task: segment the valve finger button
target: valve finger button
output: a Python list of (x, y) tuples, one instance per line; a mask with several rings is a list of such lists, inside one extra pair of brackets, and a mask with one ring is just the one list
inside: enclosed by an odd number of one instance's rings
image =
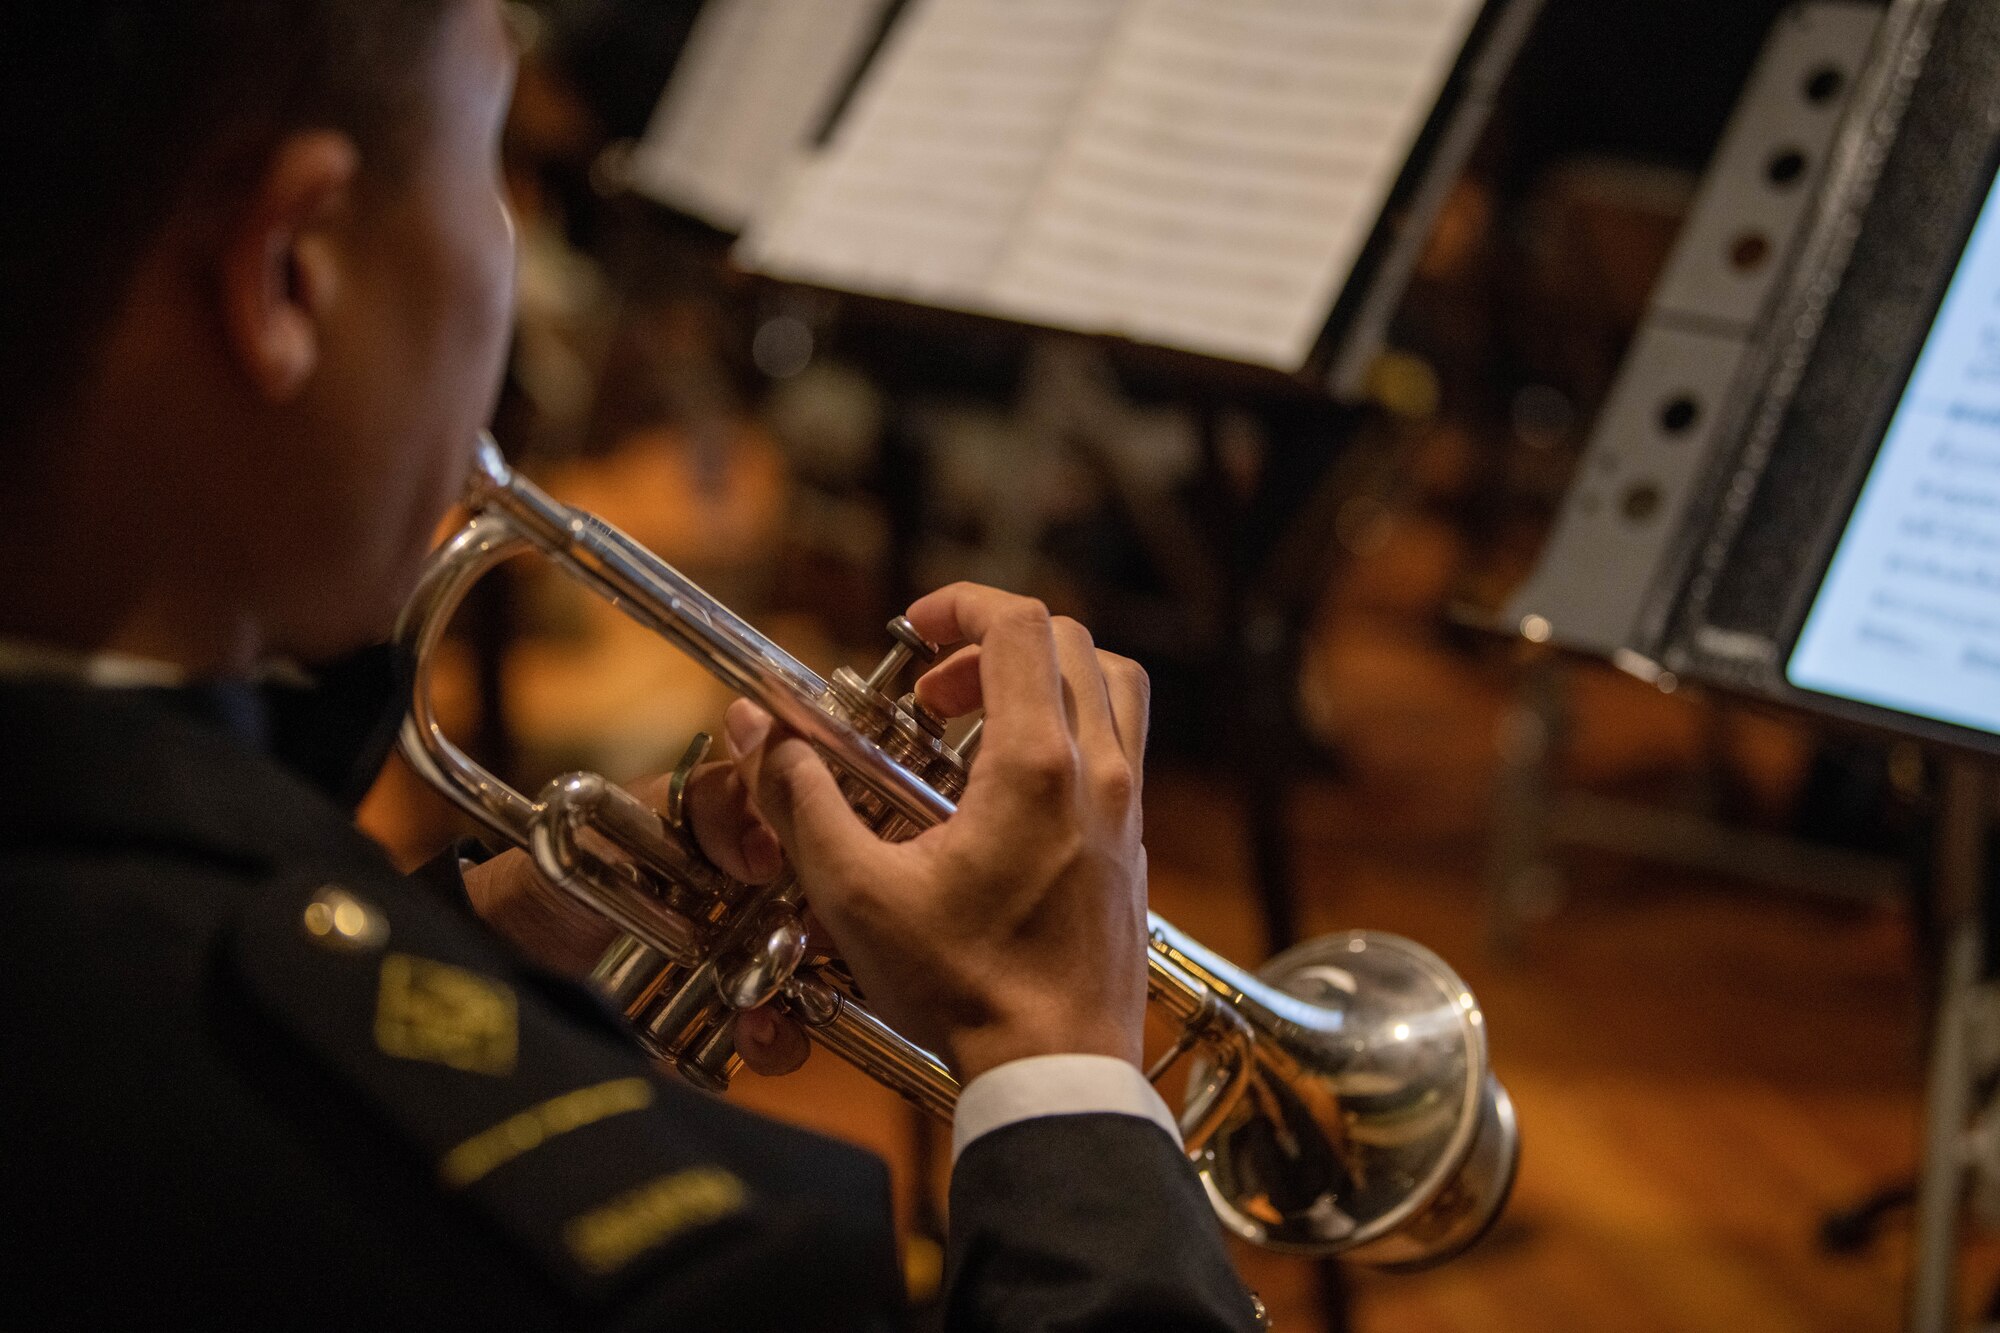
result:
[(898, 615), (886, 628), (897, 644), (877, 665), (865, 682), (870, 690), (885, 691), (913, 660), (927, 666), (938, 658), (939, 648), (924, 639), (907, 617)]
[(939, 654), (939, 647), (924, 639), (907, 616), (898, 616), (888, 624), (887, 631), (903, 647), (908, 649), (915, 660), (927, 666), (934, 662)]
[(942, 740), (947, 724), (945, 719), (920, 703), (913, 691), (905, 695), (898, 701), (900, 708), (931, 738)]

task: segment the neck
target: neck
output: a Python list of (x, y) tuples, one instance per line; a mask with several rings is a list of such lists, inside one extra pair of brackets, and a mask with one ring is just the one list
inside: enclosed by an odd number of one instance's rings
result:
[[(65, 615), (36, 615), (27, 607), (19, 615), (13, 607), (0, 616), (0, 638), (85, 655), (115, 654), (170, 666), (191, 679), (243, 678), (252, 675), (262, 655), (253, 648), (255, 634), (245, 631), (232, 635), (225, 626), (214, 626), (207, 632), (193, 632), (187, 619), (136, 607), (127, 618)], [(0, 582), (0, 597), (13, 596), (15, 590)]]
[(81, 653), (118, 653), (175, 665), (191, 676), (208, 678), (245, 675), (271, 651), (258, 617), (241, 592), (202, 568), (194, 536), (178, 530), (171, 502), (147, 502), (128, 481), (99, 477), (34, 487), (34, 509), (14, 499), (0, 502), (0, 636)]
[(104, 589), (71, 582), (74, 600), (62, 601), (63, 589), (36, 582), (28, 586), (0, 578), (0, 637), (82, 654), (114, 653), (170, 665), (193, 678), (243, 677), (251, 674), (265, 654), (252, 619), (215, 606), (176, 604), (175, 599), (142, 595), (100, 597)]

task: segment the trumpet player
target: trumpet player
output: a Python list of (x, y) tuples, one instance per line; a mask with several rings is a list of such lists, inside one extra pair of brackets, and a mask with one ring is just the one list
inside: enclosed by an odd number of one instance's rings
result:
[[(0, 988), (7, 1327), (204, 1322), (218, 1327), (879, 1329), (904, 1320), (881, 1163), (752, 1115), (660, 1077), (590, 993), (560, 973), (590, 940), (516, 854), (401, 878), (348, 818), (383, 757), (402, 703), (396, 660), (379, 649), (491, 409), (509, 335), (514, 257), (496, 158), (514, 63), (496, 0), (63, 0), (0, 15), (0, 164), (9, 182), (0, 272)], [(956, 586), (909, 609), (924, 635), (969, 645), (925, 678), (925, 701), (948, 715), (986, 709), (986, 739), (956, 819), (908, 844), (883, 845), (855, 821), (814, 753), (745, 704), (729, 715), (732, 756), (693, 781), (696, 832), (716, 863), (747, 880), (775, 874), (781, 847), (872, 1002), (947, 1060), (965, 1087), (955, 1126), (946, 1318), (953, 1329), (1246, 1329), (1256, 1321), (1167, 1113), (1136, 1068), (1145, 985), (1145, 866), (1137, 813), (1148, 701), (1143, 675), (1031, 601)], [(762, 1013), (744, 1023), (745, 1055), (765, 1069), (796, 1061), (798, 1033)]]

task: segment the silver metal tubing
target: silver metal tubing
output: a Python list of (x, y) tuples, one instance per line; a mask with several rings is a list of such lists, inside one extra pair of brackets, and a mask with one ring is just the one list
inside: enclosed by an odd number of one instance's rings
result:
[[(655, 1053), (704, 1087), (725, 1087), (738, 1062), (733, 1038), (739, 1010), (776, 1001), (822, 1046), (934, 1115), (950, 1117), (960, 1088), (946, 1062), (897, 1032), (861, 1003), (843, 966), (811, 949), (797, 884), (788, 873), (765, 887), (737, 883), (704, 858), (690, 833), (599, 775), (570, 774), (529, 800), (474, 762), (442, 734), (430, 692), (433, 655), (450, 616), (480, 576), (530, 549), (670, 642), (816, 746), (838, 773), (851, 803), (880, 837), (911, 837), (950, 818), (980, 736), (976, 723), (955, 751), (942, 744), (943, 726), (897, 684), (910, 666), (937, 655), (904, 619), (890, 626), (896, 645), (868, 677), (844, 670), (826, 682), (671, 568), (603, 521), (557, 502), (509, 469), (490, 440), (482, 440), (468, 497), (476, 517), (439, 551), (406, 612), (398, 636), (416, 661), (416, 687), (403, 748), (418, 772), (496, 834), (530, 851), (542, 875), (627, 933), (593, 973)], [(1489, 1068), (1483, 1012), (1443, 960), (1409, 941), (1364, 931), (1330, 936), (1291, 949), (1253, 975), (1148, 914), (1148, 996), (1177, 1027), (1155, 1080), (1185, 1056), (1190, 1072), (1180, 1128), (1221, 1221), (1242, 1237), (1280, 1251), (1342, 1254), (1387, 1266), (1421, 1266), (1455, 1254), (1482, 1234), (1504, 1205), (1519, 1150), (1511, 1105)], [(677, 792), (703, 751), (697, 744), (676, 772)]]
[(412, 707), (402, 729), (401, 750), (418, 775), (490, 830), (518, 846), (527, 845), (535, 811), (533, 803), (471, 759), (447, 738), (436, 716), (432, 684), (436, 648), (456, 610), (474, 585), (500, 564), (534, 547), (504, 514), (482, 512), (435, 554), (400, 621), (397, 638), (406, 646), (414, 666)]
[(788, 988), (789, 1009), (813, 1040), (940, 1119), (950, 1119), (960, 1084), (939, 1058), (910, 1042), (861, 1005), (822, 982), (800, 976)]
[[(581, 846), (579, 835), (604, 808), (608, 782), (595, 774), (574, 774), (549, 784), (531, 822), (528, 848), (541, 875), (672, 962), (690, 966), (703, 955), (703, 934), (693, 921), (648, 891), (640, 874), (632, 867), (614, 865)], [(643, 859), (656, 866), (665, 860), (656, 856)]]

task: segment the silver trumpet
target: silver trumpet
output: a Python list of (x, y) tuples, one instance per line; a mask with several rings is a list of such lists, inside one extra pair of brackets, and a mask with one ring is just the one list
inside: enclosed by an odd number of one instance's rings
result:
[[(824, 681), (670, 567), (602, 520), (556, 501), (510, 469), (490, 439), (482, 437), (467, 500), (474, 516), (433, 558), (398, 630), (418, 669), (401, 748), (420, 774), (493, 832), (530, 851), (542, 874), (625, 932), (596, 968), (595, 979), (629, 1017), (645, 1046), (697, 1085), (720, 1090), (740, 1066), (732, 1036), (737, 1013), (776, 1002), (821, 1045), (940, 1118), (950, 1116), (959, 1085), (943, 1063), (871, 1014), (843, 965), (808, 938), (799, 888), (790, 873), (763, 887), (737, 883), (704, 859), (683, 820), (678, 793), (706, 744), (697, 738), (660, 813), (594, 773), (564, 775), (531, 800), (471, 760), (441, 732), (428, 686), (433, 650), (466, 592), (499, 563), (532, 550), (671, 642), (820, 749), (858, 810), (883, 838), (904, 838), (951, 817), (977, 743), (977, 729), (948, 745), (944, 721), (895, 688), (907, 668), (937, 654), (903, 619), (890, 626), (898, 643), (867, 677), (843, 668)], [(1434, 953), (1401, 938), (1363, 930), (1327, 936), (1286, 951), (1253, 977), (1155, 916), (1150, 916), (1149, 993), (1178, 1034), (1148, 1074), (1156, 1082), (1184, 1059), (1189, 1071), (1180, 1128), (1218, 1216), (1236, 1235), (1272, 1249), (1409, 1269), (1444, 1261), (1477, 1240), (1502, 1210), (1515, 1174), (1519, 1146), (1511, 1100), (1491, 1072), (1482, 1010), (1462, 980)]]

